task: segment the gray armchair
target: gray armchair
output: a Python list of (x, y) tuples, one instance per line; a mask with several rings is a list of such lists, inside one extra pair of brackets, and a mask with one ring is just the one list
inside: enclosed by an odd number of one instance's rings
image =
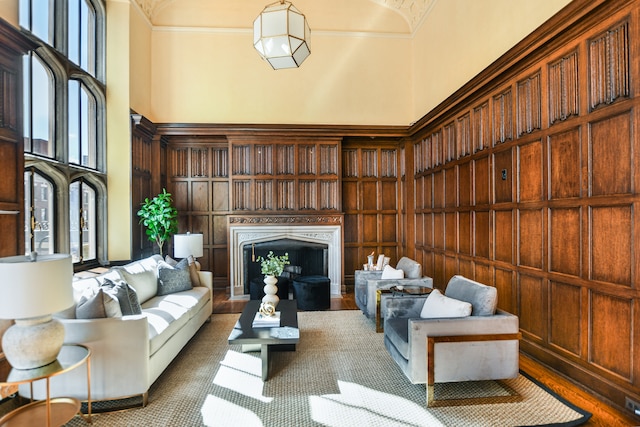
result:
[[(420, 286), (433, 288), (433, 279), (422, 275), (422, 265), (407, 257), (402, 257), (398, 262), (395, 268), (404, 272), (404, 278), (390, 279), (375, 278), (366, 280), (366, 290), (362, 289), (360, 296), (356, 293), (356, 300), (360, 299), (359, 306), (364, 313), (370, 318), (375, 318), (376, 314), (376, 293), (378, 289), (388, 289), (394, 286), (402, 285), (405, 286)], [(363, 296), (362, 291), (367, 291)]]
[(484, 380), (497, 380), (517, 377), (519, 372), (519, 320), (517, 316), (497, 309), (497, 292), (495, 288), (481, 284), (461, 276), (453, 276), (447, 285), (445, 296), (471, 304), (471, 315), (466, 317), (424, 318), (423, 307), (428, 296), (387, 298), (384, 331), (384, 343), (394, 360), (412, 383), (427, 383), (427, 406), (433, 406), (434, 400), (433, 387), (435, 383)]

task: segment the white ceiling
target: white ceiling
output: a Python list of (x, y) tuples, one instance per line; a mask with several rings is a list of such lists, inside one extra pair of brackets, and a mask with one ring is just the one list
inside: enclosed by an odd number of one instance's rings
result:
[[(422, 23), (437, 0), (291, 0), (295, 7), (306, 16), (312, 31), (358, 32), (390, 34), (412, 34)], [(163, 26), (250, 29), (253, 21), (266, 5), (274, 3), (274, 0), (134, 0), (153, 26)]]

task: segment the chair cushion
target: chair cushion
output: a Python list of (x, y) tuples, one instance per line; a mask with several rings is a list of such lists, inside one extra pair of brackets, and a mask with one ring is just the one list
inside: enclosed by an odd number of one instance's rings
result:
[(145, 259), (133, 262), (124, 266), (114, 267), (120, 274), (122, 279), (135, 289), (139, 300), (141, 304), (157, 295), (158, 282), (157, 273), (158, 264), (163, 261), (161, 255), (154, 255)]
[(488, 286), (472, 280), (460, 275), (455, 275), (450, 280), (445, 291), (446, 296), (462, 301), (466, 301), (472, 305), (472, 316), (489, 316), (495, 314), (497, 306), (497, 288)]
[(420, 264), (413, 260), (407, 257), (403, 257), (397, 262), (396, 269), (404, 270), (404, 278), (422, 278), (422, 268)]
[(472, 311), (472, 306), (470, 303), (450, 298), (442, 294), (438, 289), (434, 289), (429, 295), (423, 305), (420, 316), (422, 318), (457, 318), (470, 316)]
[(404, 278), (404, 271), (400, 269), (396, 269), (390, 266), (391, 265), (386, 265), (383, 270), (382, 272), (381, 279), (400, 279)]

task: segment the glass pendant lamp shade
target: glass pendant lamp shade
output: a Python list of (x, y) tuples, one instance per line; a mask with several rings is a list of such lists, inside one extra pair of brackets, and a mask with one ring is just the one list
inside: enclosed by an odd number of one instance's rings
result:
[(310, 54), (310, 30), (304, 15), (289, 2), (283, 0), (266, 6), (254, 22), (254, 46), (261, 56), (265, 60), (275, 69), (294, 68), (299, 67)]

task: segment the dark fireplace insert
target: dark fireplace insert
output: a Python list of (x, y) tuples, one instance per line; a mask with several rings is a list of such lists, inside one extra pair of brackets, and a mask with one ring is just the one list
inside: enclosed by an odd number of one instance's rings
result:
[(249, 292), (251, 279), (259, 277), (262, 277), (260, 264), (257, 261), (258, 256), (266, 257), (269, 251), (273, 251), (275, 255), (283, 255), (288, 252), (290, 266), (298, 266), (301, 275), (306, 276), (317, 275), (328, 276), (328, 244), (310, 242), (293, 239), (284, 238), (265, 242), (246, 244), (243, 249), (244, 290), (247, 295)]

